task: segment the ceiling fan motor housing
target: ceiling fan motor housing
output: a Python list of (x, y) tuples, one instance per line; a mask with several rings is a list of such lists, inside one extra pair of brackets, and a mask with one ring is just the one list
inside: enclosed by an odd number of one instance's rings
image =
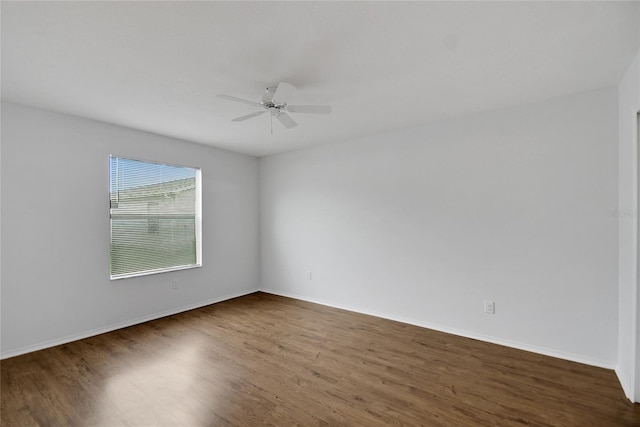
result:
[(264, 108), (270, 111), (272, 115), (277, 115), (280, 111), (282, 109), (286, 107), (286, 103), (279, 104), (273, 101), (273, 97), (277, 89), (277, 85), (272, 87), (268, 87), (263, 95), (261, 104), (265, 107)]

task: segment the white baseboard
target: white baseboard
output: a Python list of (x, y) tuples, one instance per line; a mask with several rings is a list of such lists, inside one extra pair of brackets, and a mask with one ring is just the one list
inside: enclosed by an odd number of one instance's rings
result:
[(345, 310), (387, 319), (464, 337), (492, 343), (553, 357), (608, 369), (615, 370), (625, 394), (633, 401), (633, 391), (612, 364), (607, 362), (527, 344), (503, 339), (435, 324), (374, 311), (345, 305), (273, 289), (255, 288), (207, 300), (133, 319), (48, 341), (1, 353), (0, 360), (48, 348), (116, 330), (168, 316), (257, 292), (262, 292), (296, 299)]
[(634, 391), (632, 387), (626, 380), (624, 376), (619, 372), (618, 368), (616, 368), (615, 371), (617, 377), (625, 394), (626, 397), (632, 402), (634, 402)]
[(329, 301), (311, 298), (293, 293), (270, 289), (262, 288), (258, 291), (267, 293), (296, 299), (336, 308), (400, 322), (455, 335), (500, 345), (557, 358), (612, 370), (615, 369), (615, 364), (570, 353), (563, 352), (529, 344), (508, 340), (449, 327), (388, 314), (366, 309), (339, 304)]
[(260, 290), (256, 288), (254, 289), (246, 290), (226, 295), (209, 300), (201, 301), (176, 308), (129, 320), (67, 336), (57, 339), (51, 340), (2, 353), (0, 359), (4, 359), (60, 345), (109, 332), (127, 327), (184, 312), (227, 300), (254, 293)]

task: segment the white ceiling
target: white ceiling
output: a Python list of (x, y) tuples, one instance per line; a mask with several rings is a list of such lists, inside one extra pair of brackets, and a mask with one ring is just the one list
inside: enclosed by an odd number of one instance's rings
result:
[[(615, 85), (638, 50), (638, 2), (182, 2), (1, 2), (2, 65), (2, 99), (85, 117), (260, 156), (363, 135)], [(290, 104), (332, 104), (331, 116), (291, 114), (301, 125), (289, 131), (274, 121), (274, 134), (270, 135), (268, 114), (240, 123), (230, 119), (255, 111), (253, 107), (216, 98), (215, 94), (224, 93), (258, 101), (266, 87), (283, 80), (299, 87)]]

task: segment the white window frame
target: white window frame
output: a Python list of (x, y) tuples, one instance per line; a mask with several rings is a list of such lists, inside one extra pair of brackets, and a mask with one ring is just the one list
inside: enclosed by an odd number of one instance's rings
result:
[[(109, 260), (109, 273), (111, 281), (130, 278), (139, 277), (169, 272), (198, 268), (202, 267), (202, 172), (200, 167), (188, 166), (173, 163), (145, 160), (134, 157), (110, 154), (108, 159), (118, 158), (147, 163), (195, 169), (195, 229), (196, 263), (194, 264), (163, 268), (115, 275), (111, 274), (111, 260)], [(111, 253), (112, 232), (111, 217), (111, 207), (109, 202), (109, 252)], [(110, 200), (111, 195), (108, 187), (108, 199)], [(109, 180), (110, 178), (110, 166), (109, 169)]]

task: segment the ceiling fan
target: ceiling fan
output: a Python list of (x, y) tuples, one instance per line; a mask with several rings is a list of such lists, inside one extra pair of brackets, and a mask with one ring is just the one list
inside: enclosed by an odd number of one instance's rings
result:
[[(243, 121), (263, 114), (269, 111), (272, 125), (273, 117), (277, 119), (288, 129), (296, 127), (298, 123), (286, 113), (296, 113), (328, 114), (332, 111), (331, 106), (325, 105), (290, 105), (286, 102), (296, 90), (295, 86), (285, 82), (281, 82), (276, 86), (268, 87), (262, 97), (261, 102), (256, 102), (228, 95), (220, 94), (216, 95), (220, 98), (228, 100), (248, 104), (263, 110), (232, 119), (232, 121)], [(271, 126), (271, 131), (273, 134), (273, 127)]]

